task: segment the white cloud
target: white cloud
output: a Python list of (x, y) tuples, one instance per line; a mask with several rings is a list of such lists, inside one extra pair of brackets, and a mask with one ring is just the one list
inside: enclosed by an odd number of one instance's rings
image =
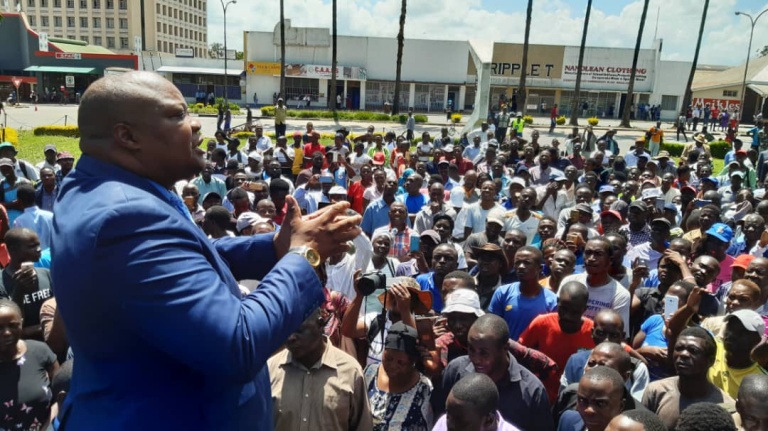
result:
[[(483, 9), (481, 0), (411, 0), (408, 5), (405, 32), (406, 38), (459, 40), (478, 39), (522, 43), (525, 24), (525, 2), (514, 2), (516, 9), (501, 11)], [(664, 40), (662, 59), (692, 61), (703, 5), (702, 0), (651, 0), (645, 25), (642, 46), (646, 48), (651, 46), (658, 19), (658, 37)], [(745, 59), (749, 35), (749, 19), (734, 15), (738, 0), (711, 0), (709, 7), (699, 63), (733, 65), (742, 63)], [(530, 41), (535, 44), (579, 45), (585, 9), (585, 1), (535, 0)], [(338, 34), (343, 35), (396, 37), (398, 29), (401, 0), (338, 0)], [(588, 46), (634, 47), (642, 8), (642, 0), (636, 0), (626, 5), (618, 14), (610, 14), (601, 9), (599, 1), (594, 1), (587, 41)], [(241, 0), (227, 9), (229, 49), (243, 49), (242, 31), (271, 31), (279, 20), (279, 0)], [(331, 28), (332, 14), (329, 0), (285, 0), (285, 18), (291, 19), (293, 26)], [(208, 0), (209, 43), (223, 41), (223, 16), (219, 0)], [(768, 44), (768, 13), (755, 27), (753, 51)], [(768, 7), (766, 0), (750, 0), (743, 12), (758, 13)]]

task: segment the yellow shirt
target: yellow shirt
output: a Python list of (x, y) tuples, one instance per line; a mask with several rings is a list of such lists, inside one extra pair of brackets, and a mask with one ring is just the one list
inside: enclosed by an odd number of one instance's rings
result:
[(304, 154), (303, 148), (301, 145), (298, 147), (292, 147), (294, 151), (294, 159), (292, 167), (292, 171), (293, 175), (298, 175), (302, 170)]
[(275, 108), (275, 124), (278, 125), (285, 125), (286, 123), (287, 112), (287, 108), (284, 104), (282, 108), (276, 105)]
[(714, 365), (709, 369), (708, 376), (709, 381), (730, 395), (735, 400), (738, 396), (738, 391), (743, 378), (751, 374), (761, 374), (768, 375), (768, 372), (755, 362), (750, 367), (742, 369), (737, 369), (729, 367), (726, 362), (725, 355), (725, 349), (722, 341), (716, 339), (717, 350), (716, 359)]

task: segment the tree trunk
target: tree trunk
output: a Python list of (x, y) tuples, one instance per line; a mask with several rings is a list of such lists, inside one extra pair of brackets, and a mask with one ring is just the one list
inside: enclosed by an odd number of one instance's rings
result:
[[(281, 49), (281, 62), (280, 85), (280, 93), (282, 96), (286, 105), (288, 104), (288, 100), (285, 91), (285, 50), (286, 52), (285, 43), (284, 0), (280, 0), (280, 27)], [(299, 95), (300, 97), (303, 95)]]
[(329, 93), (329, 99), (328, 101), (334, 114), (334, 119), (336, 119), (337, 103), (336, 104), (337, 68), (337, 0), (332, 0), (332, 64), (331, 87)]
[[(526, 100), (527, 96), (526, 91), (526, 82), (528, 63), (528, 59), (529, 39), (531, 24), (533, 0), (528, 0), (525, 31), (523, 52), (521, 74), (517, 96), (517, 99), (519, 110), (525, 114), (527, 113), (526, 104)], [(501, 126), (506, 128), (506, 125)]]
[(406, 16), (407, 0), (401, 0), (401, 11), (399, 23), (399, 30), (397, 38), (397, 45), (396, 74), (395, 83), (394, 98), (392, 111), (392, 115), (399, 114), (400, 108), (400, 95), (401, 75), (402, 59), (404, 43), (404, 28)]
[(685, 110), (691, 103), (692, 93), (691, 89), (692, 83), (697, 66), (700, 48), (708, 10), (709, 0), (705, 0), (702, 15), (694, 57), (685, 92), (681, 110)]
[(651, 0), (645, 0), (641, 17), (633, 58), (632, 68), (623, 112), (622, 116), (621, 127), (630, 128), (630, 115), (632, 108), (632, 103), (634, 96), (634, 88), (637, 64), (643, 33), (649, 2)]
[(582, 36), (579, 54), (577, 74), (573, 98), (571, 101), (571, 113), (570, 124), (573, 126), (578, 126), (578, 117), (580, 106), (580, 90), (582, 74), (583, 60), (588, 29), (592, 3), (592, 0), (588, 0), (584, 23)]

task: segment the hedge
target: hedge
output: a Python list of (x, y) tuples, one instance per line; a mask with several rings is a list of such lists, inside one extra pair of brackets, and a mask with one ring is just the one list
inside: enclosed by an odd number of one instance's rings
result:
[[(337, 111), (338, 120), (359, 121), (392, 122), (398, 122), (405, 124), (408, 118), (407, 114), (402, 114), (390, 116), (386, 114), (367, 111)], [(334, 114), (332, 111), (320, 110), (296, 110), (288, 109), (286, 112), (288, 118), (305, 119), (334, 119)], [(275, 106), (265, 106), (260, 108), (262, 117), (274, 117)], [(414, 117), (416, 123), (425, 123), (429, 120), (426, 115), (416, 114)]]
[(462, 114), (458, 113), (455, 113), (451, 115), (451, 122), (455, 124), (456, 124), (460, 123), (462, 118)]
[(50, 126), (43, 126), (37, 127), (33, 129), (33, 134), (36, 136), (58, 136), (74, 138), (80, 138), (79, 129), (77, 126), (64, 126), (52, 125)]
[[(711, 154), (713, 158), (723, 159), (727, 152), (731, 151), (731, 144), (723, 140), (716, 141), (713, 141), (709, 143)], [(660, 149), (667, 151), (674, 157), (681, 157), (683, 151), (686, 144), (667, 142), (663, 142)]]
[[(189, 106), (189, 112), (193, 114), (203, 114), (218, 115), (218, 105), (209, 105), (207, 106), (201, 103), (198, 103), (193, 105)], [(241, 112), (239, 106), (233, 103), (230, 103), (230, 109), (233, 114), (240, 114)]]
[(588, 124), (592, 126), (597, 126), (599, 122), (599, 120), (598, 118), (593, 116), (587, 119)]
[(18, 131), (13, 128), (7, 127), (5, 128), (0, 128), (0, 140), (11, 143), (18, 148)]

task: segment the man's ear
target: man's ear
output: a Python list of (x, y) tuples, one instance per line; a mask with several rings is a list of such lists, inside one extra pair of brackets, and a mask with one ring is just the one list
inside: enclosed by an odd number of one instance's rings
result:
[(113, 126), (113, 136), (114, 142), (125, 150), (132, 152), (138, 150), (140, 146), (135, 133), (132, 127), (125, 123), (118, 123)]

